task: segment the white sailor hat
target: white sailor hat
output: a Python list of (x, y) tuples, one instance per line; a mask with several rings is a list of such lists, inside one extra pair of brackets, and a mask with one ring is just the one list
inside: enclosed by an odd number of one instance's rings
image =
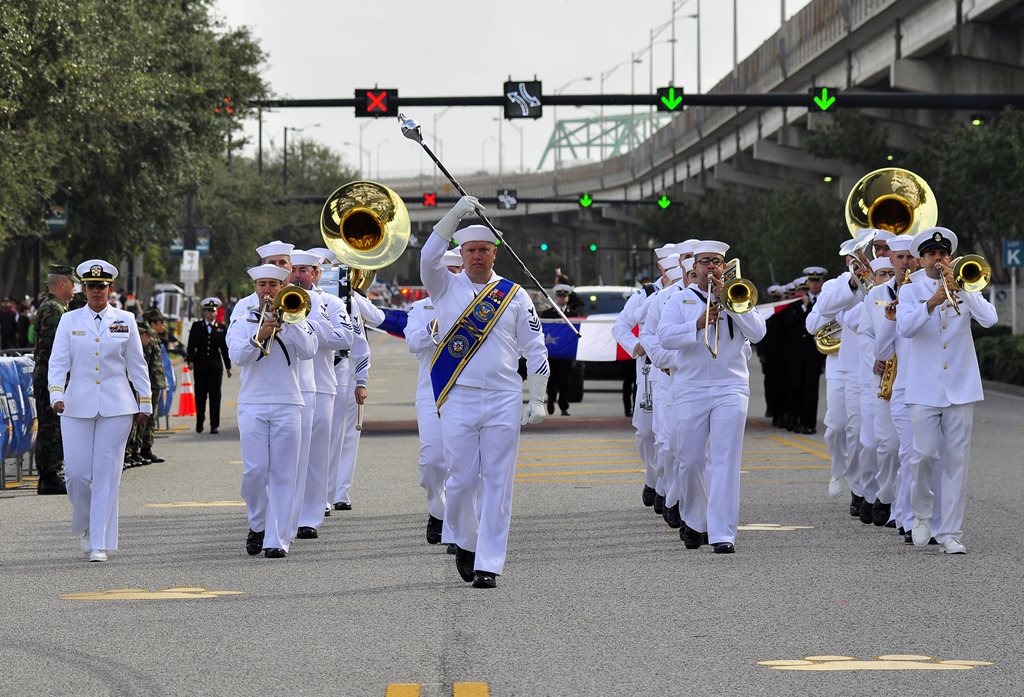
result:
[(294, 245), (276, 240), (256, 248), (257, 253), (262, 260), (272, 256), (285, 255), (289, 255), (294, 248)]
[(693, 243), (693, 252), (695, 256), (705, 253), (713, 253), (718, 254), (724, 257), (729, 248), (729, 244), (714, 240), (700, 240)]
[(802, 271), (805, 276), (802, 281), (805, 282), (810, 279), (819, 280), (829, 273), (824, 267), (816, 266), (807, 266)]
[(287, 269), (276, 266), (272, 264), (264, 264), (248, 269), (248, 274), (254, 281), (262, 279), (273, 279), (283, 282), (289, 277), (290, 273)]
[(461, 255), (461, 248), (458, 246), (445, 252), (442, 257), (443, 261), (446, 266), (463, 266), (464, 262)]
[(681, 255), (694, 253), (694, 245), (699, 241), (695, 239), (689, 239), (675, 246), (677, 253)]
[(677, 254), (676, 243), (670, 243), (654, 249), (655, 256), (660, 260), (672, 254)]
[(657, 263), (660, 269), (664, 272), (670, 268), (679, 266), (679, 254), (673, 253), (660, 258)]
[(315, 247), (307, 249), (307, 252), (319, 255), (324, 259), (323, 263), (331, 265), (339, 263), (336, 255), (332, 250), (322, 247)]
[(693, 270), (694, 264), (694, 258), (690, 257), (690, 258), (683, 259), (680, 261), (680, 265), (683, 271), (688, 274)]
[(876, 272), (883, 269), (893, 269), (893, 265), (888, 257), (879, 257), (879, 258), (872, 260), (870, 264), (872, 271)]
[(956, 251), (958, 243), (957, 236), (951, 230), (941, 227), (933, 227), (922, 231), (914, 237), (911, 246), (911, 252), (916, 257), (922, 257), (927, 251), (937, 248), (944, 248), (950, 256)]
[(90, 283), (97, 284), (102, 283), (108, 285), (118, 276), (118, 271), (113, 265), (106, 261), (101, 259), (92, 259), (83, 262), (77, 266), (76, 273), (83, 283), (89, 284)]
[(886, 230), (876, 229), (874, 230), (875, 236), (874, 234), (873, 244), (875, 243), (882, 242), (887, 244), (895, 235), (891, 232)]
[(291, 262), (293, 266), (318, 266), (322, 263), (323, 259), (321, 255), (305, 250), (294, 249), (289, 254)]
[(680, 266), (676, 265), (665, 270), (665, 274), (667, 278), (671, 281), (677, 281), (683, 278), (684, 270)]
[(454, 236), (459, 245), (469, 242), (488, 242), (494, 244), (498, 244), (498, 240), (490, 229), (483, 225), (471, 225), (455, 232)]
[(209, 308), (214, 309), (221, 306), (222, 302), (219, 298), (213, 297), (202, 298), (200, 305), (204, 308)]
[(913, 236), (904, 234), (902, 235), (895, 235), (887, 242), (891, 252), (903, 252), (910, 251), (914, 238)]
[(556, 294), (571, 294), (573, 289), (570, 285), (562, 283), (558, 283), (552, 287), (552, 292)]

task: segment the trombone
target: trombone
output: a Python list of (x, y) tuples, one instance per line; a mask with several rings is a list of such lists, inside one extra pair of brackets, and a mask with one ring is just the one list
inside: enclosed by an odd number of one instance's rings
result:
[(266, 295), (260, 308), (260, 317), (257, 325), (255, 342), (265, 357), (270, 354), (278, 328), (274, 327), (265, 341), (260, 342), (258, 336), (263, 327), (268, 315), (276, 317), (278, 322), (289, 324), (294, 324), (306, 319), (311, 309), (311, 302), (309, 294), (302, 287), (291, 285), (281, 290), (273, 299)]
[(955, 289), (951, 289), (946, 279), (946, 266), (941, 271), (940, 277), (946, 295), (947, 301), (957, 315), (961, 315), (960, 302), (953, 290), (961, 290), (969, 292), (979, 292), (985, 289), (991, 280), (992, 268), (983, 256), (971, 254), (955, 258), (949, 268), (953, 277)]
[[(755, 307), (758, 295), (756, 288), (749, 280), (741, 277), (740, 262), (737, 258), (726, 263), (722, 277), (723, 285), (719, 292), (721, 303), (716, 300), (716, 304), (720, 304), (726, 310), (735, 314), (740, 314), (748, 312)], [(713, 345), (710, 339), (712, 296), (712, 285), (709, 274), (708, 292), (703, 340), (713, 359), (717, 358), (719, 346), (719, 332), (716, 320), (715, 327), (715, 337)]]

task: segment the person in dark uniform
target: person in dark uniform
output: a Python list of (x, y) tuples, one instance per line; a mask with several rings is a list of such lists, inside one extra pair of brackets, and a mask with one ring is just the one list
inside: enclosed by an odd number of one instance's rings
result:
[(817, 432), (817, 418), (820, 381), (825, 362), (825, 355), (819, 352), (814, 341), (814, 335), (808, 332), (805, 325), (807, 315), (812, 310), (820, 292), (826, 270), (821, 267), (809, 267), (804, 270), (806, 275), (798, 285), (804, 292), (802, 300), (791, 304), (780, 314), (787, 339), (786, 343), (787, 359), (786, 380), (787, 390), (785, 426), (790, 431), (803, 434), (813, 434)]
[[(574, 361), (549, 357), (548, 361), (551, 372), (547, 387), (547, 413), (553, 415), (556, 401), (563, 416), (569, 416), (569, 382)], [(560, 283), (553, 286), (554, 298), (558, 306), (566, 315), (570, 315), (569, 304), (573, 291), (572, 287), (564, 283)], [(550, 307), (540, 313), (541, 319), (558, 319), (560, 316), (555, 308)]]
[(209, 297), (202, 300), (203, 319), (196, 321), (191, 327), (188, 338), (187, 360), (194, 379), (197, 417), (196, 432), (203, 433), (207, 399), (209, 395), (210, 409), (210, 434), (218, 433), (220, 415), (221, 391), (224, 369), (231, 378), (231, 365), (226, 342), (226, 325), (216, 321), (217, 310), (222, 304), (218, 298)]
[[(766, 319), (766, 336), (755, 347), (763, 371), (766, 408), (765, 418), (772, 418), (772, 425), (777, 428), (782, 427), (786, 409), (785, 391), (786, 363), (786, 337), (782, 313), (775, 313)], [(767, 289), (772, 302), (782, 299), (782, 287), (777, 285), (772, 285)]]
[(37, 489), (38, 495), (61, 495), (67, 493), (65, 485), (59, 474), (63, 460), (63, 449), (59, 418), (50, 406), (47, 377), (50, 356), (58, 325), (74, 294), (73, 282), (76, 278), (74, 270), (71, 266), (51, 265), (47, 279), (48, 297), (40, 306), (36, 315), (33, 384), (33, 392), (36, 403), (37, 429), (35, 461), (39, 474)]

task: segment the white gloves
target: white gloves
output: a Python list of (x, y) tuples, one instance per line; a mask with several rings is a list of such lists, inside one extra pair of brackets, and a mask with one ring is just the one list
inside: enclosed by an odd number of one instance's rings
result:
[(450, 242), (460, 221), (468, 215), (477, 211), (483, 211), (484, 207), (477, 198), (470, 196), (463, 196), (456, 203), (442, 218), (433, 228), (433, 232), (446, 240)]
[(545, 417), (546, 389), (548, 381), (548, 376), (536, 374), (532, 374), (527, 377), (527, 381), (529, 390), (529, 401), (523, 405), (521, 420), (521, 425), (535, 424), (543, 421)]

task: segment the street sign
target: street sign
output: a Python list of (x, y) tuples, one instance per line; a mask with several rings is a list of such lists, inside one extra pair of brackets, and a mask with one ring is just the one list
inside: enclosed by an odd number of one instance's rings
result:
[(529, 118), (536, 119), (542, 117), (542, 82), (536, 81), (506, 81), (503, 86), (504, 102), (504, 115), (506, 119)]
[(70, 204), (68, 192), (63, 189), (59, 189), (45, 204), (45, 218), (48, 231), (51, 235), (60, 235), (66, 233), (68, 221)]
[(503, 210), (512, 210), (516, 209), (518, 203), (517, 190), (503, 189), (499, 189), (497, 192), (497, 208)]
[(182, 253), (182, 259), (180, 269), (180, 281), (185, 284), (192, 283), (198, 283), (199, 279), (199, 261), (200, 255), (198, 250), (184, 250)]
[(1004, 240), (1004, 249), (1003, 264), (1004, 268), (1016, 268), (1024, 266), (1024, 240)]
[(394, 88), (376, 88), (355, 89), (355, 98), (356, 102), (355, 117), (393, 117), (398, 115), (398, 90)]

